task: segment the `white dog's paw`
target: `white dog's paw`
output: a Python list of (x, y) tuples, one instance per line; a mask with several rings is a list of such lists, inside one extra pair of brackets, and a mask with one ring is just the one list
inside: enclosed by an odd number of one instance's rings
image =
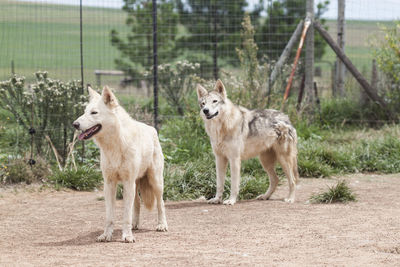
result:
[(128, 233), (123, 233), (122, 236), (122, 242), (128, 243), (132, 243), (135, 242), (135, 237), (134, 239), (133, 235), (131, 231), (126, 232)]
[(110, 242), (112, 239), (112, 233), (105, 233), (101, 234), (99, 237), (98, 235), (97, 242)]
[(222, 202), (222, 198), (219, 198), (215, 197), (209, 200), (208, 201), (209, 204), (221, 204)]
[(286, 198), (283, 200), (287, 203), (294, 203), (295, 202), (294, 198)]
[(166, 223), (159, 223), (156, 228), (156, 231), (160, 232), (164, 232), (168, 231), (168, 227)]
[(222, 203), (225, 205), (234, 205), (236, 203), (236, 199), (233, 199), (231, 198), (226, 200)]
[(265, 194), (262, 194), (256, 197), (257, 200), (268, 200), (269, 198), (270, 197)]

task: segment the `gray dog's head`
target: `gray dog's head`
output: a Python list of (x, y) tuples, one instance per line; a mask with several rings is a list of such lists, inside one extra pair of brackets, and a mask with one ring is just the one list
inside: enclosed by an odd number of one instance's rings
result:
[(225, 88), (221, 80), (218, 80), (215, 85), (214, 91), (208, 92), (205, 88), (200, 85), (197, 85), (197, 90), (198, 102), (200, 106), (201, 110), (201, 116), (209, 120), (218, 116), (223, 112), (223, 106), (226, 102), (227, 96)]

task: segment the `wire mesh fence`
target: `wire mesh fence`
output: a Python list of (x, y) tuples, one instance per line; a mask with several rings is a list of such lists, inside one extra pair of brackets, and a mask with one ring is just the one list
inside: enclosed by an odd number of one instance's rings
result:
[[(254, 27), (259, 59), (267, 55), (269, 59), (276, 59), (289, 39), (299, 20), (305, 17), (305, 1), (239, 0), (206, 1), (202, 0), (175, 1), (163, 0), (158, 2), (158, 55), (160, 64), (170, 63), (179, 60), (186, 60), (200, 63), (202, 77), (215, 78), (221, 69), (235, 69), (239, 64), (236, 48), (241, 46), (241, 34), (244, 12), (250, 13)], [(12, 72), (25, 76), (32, 81), (34, 71), (47, 70), (52, 77), (65, 80), (80, 79), (80, 23), (79, 1), (46, 0), (17, 1), (11, 0), (0, 2), (1, 17), (0, 80), (8, 78)], [(141, 74), (152, 65), (152, 1), (139, 1), (105, 0), (93, 1), (83, 0), (83, 64), (85, 81), (92, 84), (126, 85), (135, 80), (138, 86), (143, 86)], [(369, 68), (373, 57), (371, 44), (375, 36), (383, 37), (378, 22), (384, 25), (397, 18), (399, 13), (394, 0), (368, 1), (346, 0), (346, 50), (349, 56), (360, 69)], [(328, 18), (326, 24), (331, 34), (336, 37), (337, 0), (332, 2), (319, 10), (317, 6), (326, 1), (315, 1), (317, 16)], [(315, 58), (324, 73), (329, 73), (336, 56), (328, 49), (321, 47), (326, 52)], [(115, 72), (110, 75), (106, 72), (95, 74), (95, 70), (123, 70), (125, 73)]]
[[(13, 73), (26, 78), (28, 84), (35, 81), (34, 72), (41, 70), (48, 71), (50, 77), (65, 81), (82, 79), (81, 68), (82, 66), (84, 81), (95, 86), (109, 85), (120, 90), (127, 88), (127, 92), (134, 92), (148, 97), (152, 96), (154, 51), (153, 47), (153, 8), (151, 0), (70, 0), (34, 0), (26, 1), (9, 0), (0, 2), (0, 81), (9, 79)], [(195, 69), (197, 75), (206, 80), (215, 79), (228, 72), (239, 79), (244, 79), (238, 49), (243, 49), (244, 28), (242, 24), (245, 14), (249, 14), (254, 31), (253, 36), (258, 49), (255, 54), (260, 63), (266, 62), (271, 65), (277, 60), (300, 20), (305, 18), (306, 0), (222, 0), (218, 1), (206, 0), (157, 0), (157, 48), (158, 64), (164, 69), (181, 64), (189, 74), (191, 68)], [(346, 0), (345, 50), (351, 60), (366, 76), (370, 76), (372, 63), (374, 44), (384, 37), (381, 27), (391, 25), (394, 19), (398, 19), (400, 13), (399, 6), (395, 0), (368, 1)], [(333, 83), (333, 74), (336, 58), (335, 54), (317, 36), (316, 41), (316, 78), (322, 97), (330, 96)], [(315, 0), (315, 13), (317, 18), (326, 20), (325, 24), (332, 36), (337, 36), (337, 0), (328, 2)], [(26, 138), (26, 134), (19, 128), (15, 128), (17, 139)], [(82, 32), (80, 32), (80, 2), (82, 2)], [(171, 80), (174, 76), (166, 74), (163, 80)], [(165, 117), (180, 116), (172, 113), (161, 115)], [(61, 119), (65, 114), (50, 114)], [(158, 78), (162, 81), (163, 69), (161, 69)], [(45, 129), (47, 133), (60, 129)], [(282, 75), (283, 84), (287, 77)], [(9, 143), (17, 146), (15, 140)], [(82, 33), (82, 50), (80, 37)], [(283, 93), (284, 86), (279, 93)]]

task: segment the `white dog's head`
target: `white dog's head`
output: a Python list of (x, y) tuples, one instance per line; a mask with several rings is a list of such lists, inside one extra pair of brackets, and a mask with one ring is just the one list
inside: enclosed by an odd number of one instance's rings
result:
[(208, 92), (205, 88), (198, 84), (197, 86), (197, 90), (198, 102), (200, 106), (201, 112), (201, 116), (209, 120), (214, 118), (223, 113), (225, 104), (227, 101), (227, 94), (224, 86), (221, 80), (218, 80), (215, 85), (214, 91)]
[(96, 92), (96, 91), (89, 87), (88, 89), (89, 95), (89, 102), (86, 107), (83, 115), (73, 122), (73, 126), (78, 130), (82, 131), (79, 136), (79, 140), (87, 140), (97, 134), (99, 135), (103, 132), (102, 129), (112, 124), (115, 120), (115, 109), (119, 106), (118, 101), (115, 96), (112, 92), (108, 87), (104, 87), (101, 95)]

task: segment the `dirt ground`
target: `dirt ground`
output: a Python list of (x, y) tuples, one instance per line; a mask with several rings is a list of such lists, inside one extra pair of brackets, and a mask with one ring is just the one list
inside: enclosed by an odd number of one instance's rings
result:
[(169, 231), (165, 233), (155, 232), (156, 212), (142, 209), (142, 225), (140, 230), (133, 232), (137, 242), (132, 244), (118, 242), (121, 234), (122, 201), (118, 201), (116, 229), (114, 233), (114, 242), (106, 243), (95, 242), (97, 236), (102, 233), (105, 213), (104, 201), (98, 200), (103, 192), (77, 192), (69, 191), (57, 192), (47, 189), (39, 192), (38, 187), (27, 187), (15, 189), (0, 188), (0, 266), (61, 266), (68, 265), (91, 266), (227, 266), (235, 265), (255, 266), (400, 266), (400, 175), (386, 175), (362, 174), (345, 177), (358, 196), (358, 202), (349, 204), (309, 204), (307, 200), (311, 194), (326, 189), (327, 185), (335, 184), (338, 179), (302, 179), (297, 191), (297, 201), (293, 204), (283, 203), (282, 198), (287, 194), (287, 185), (281, 185), (270, 201), (241, 201), (234, 206), (210, 205), (202, 201), (182, 202), (166, 202)]

